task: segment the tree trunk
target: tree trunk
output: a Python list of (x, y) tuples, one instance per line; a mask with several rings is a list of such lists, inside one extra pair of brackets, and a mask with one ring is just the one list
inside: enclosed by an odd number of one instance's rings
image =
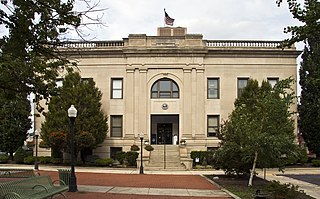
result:
[(255, 172), (256, 164), (258, 156), (258, 152), (256, 150), (255, 155), (255, 156), (252, 169), (250, 175), (248, 186), (252, 186), (253, 177)]

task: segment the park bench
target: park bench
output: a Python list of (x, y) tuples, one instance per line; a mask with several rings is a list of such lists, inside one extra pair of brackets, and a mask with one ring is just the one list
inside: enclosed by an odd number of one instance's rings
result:
[(37, 175), (38, 175), (33, 169), (29, 169), (11, 168), (0, 168), (0, 178), (24, 178), (33, 177)]
[(53, 183), (50, 177), (51, 176), (34, 176), (36, 177), (25, 178), (13, 181), (4, 182), (0, 183), (0, 198), (3, 199), (42, 199), (54, 196), (55, 195), (62, 195), (64, 199), (66, 199), (66, 196), (62, 193), (68, 190), (68, 186), (64, 185), (57, 185), (54, 181)]

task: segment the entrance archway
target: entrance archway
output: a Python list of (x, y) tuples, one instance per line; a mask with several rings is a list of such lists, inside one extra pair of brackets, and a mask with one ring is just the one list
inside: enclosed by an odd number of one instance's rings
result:
[(171, 145), (176, 145), (179, 139), (179, 115), (151, 115), (151, 132), (150, 130), (151, 136), (150, 134), (151, 140), (151, 144), (158, 145), (164, 145), (162, 144)]

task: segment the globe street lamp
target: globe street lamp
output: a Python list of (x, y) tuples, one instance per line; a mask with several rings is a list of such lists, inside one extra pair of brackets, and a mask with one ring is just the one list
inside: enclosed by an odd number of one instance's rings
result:
[(73, 106), (75, 105), (71, 105), (71, 106), (68, 110), (68, 115), (70, 122), (70, 133), (71, 157), (71, 171), (69, 181), (69, 192), (77, 192), (77, 185), (75, 173), (75, 163), (74, 156), (75, 158), (74, 143), (75, 145), (74, 136), (74, 128), (75, 120), (77, 116), (77, 109)]
[(140, 162), (140, 174), (144, 174), (143, 167), (143, 144), (142, 146), (144, 135), (142, 131), (139, 136), (140, 138), (141, 143), (141, 147), (140, 148), (141, 150), (140, 159), (141, 157)]
[(35, 148), (36, 150), (35, 155), (36, 155), (35, 159), (35, 163), (34, 168), (35, 170), (39, 170), (38, 159), (38, 140), (39, 134), (38, 130), (35, 130), (34, 134), (35, 138)]

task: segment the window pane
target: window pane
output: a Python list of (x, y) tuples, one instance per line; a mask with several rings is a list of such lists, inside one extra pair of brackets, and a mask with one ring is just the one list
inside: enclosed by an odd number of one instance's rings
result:
[(277, 84), (279, 79), (277, 78), (268, 78), (267, 80), (269, 84), (270, 84), (272, 88), (276, 85), (276, 82)]
[(172, 83), (172, 88), (173, 86), (172, 91), (178, 91), (178, 88), (176, 84), (174, 83)]
[(112, 98), (113, 97), (114, 98), (118, 98), (116, 99), (121, 98), (122, 98), (122, 91), (120, 90), (113, 90)]
[(216, 117), (209, 117), (208, 120), (208, 126), (218, 126), (218, 118)]
[(218, 97), (218, 91), (216, 90), (209, 90), (208, 93), (208, 98), (212, 98), (217, 99)]
[(120, 128), (112, 128), (112, 137), (121, 137), (122, 131), (121, 133), (122, 129)]
[(113, 127), (119, 127), (120, 126), (121, 128), (122, 122), (122, 118), (119, 116), (114, 116), (112, 119), (112, 123)]
[(122, 89), (122, 80), (113, 80), (113, 89)]
[(158, 89), (158, 83), (157, 83), (153, 85), (152, 90), (153, 91), (157, 91)]
[(240, 79), (239, 78), (238, 83), (239, 88), (243, 88), (247, 86), (247, 81), (249, 80), (245, 79)]
[(218, 81), (215, 79), (212, 79), (208, 80), (208, 87), (209, 89), (214, 88), (218, 88)]
[(171, 90), (170, 85), (170, 81), (160, 81), (160, 91), (170, 91)]

